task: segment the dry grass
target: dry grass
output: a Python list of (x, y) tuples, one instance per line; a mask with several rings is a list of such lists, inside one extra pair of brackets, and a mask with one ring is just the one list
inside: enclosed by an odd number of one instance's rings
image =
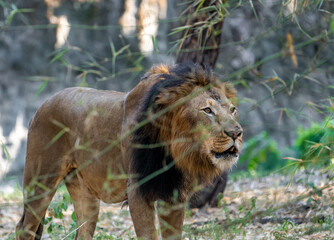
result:
[[(246, 178), (235, 181), (230, 181), (224, 197), (221, 202), (221, 206), (217, 208), (208, 208), (188, 210), (184, 226), (184, 239), (334, 239), (334, 225), (333, 221), (334, 211), (334, 185), (328, 185), (328, 175), (318, 171), (307, 174), (299, 171), (294, 177), (289, 187), (290, 176), (284, 176), (276, 174), (261, 178)], [(130, 239), (135, 237), (132, 221), (128, 209), (122, 208), (120, 204), (111, 205), (102, 203), (97, 227), (94, 239)], [(63, 195), (67, 196), (65, 188), (61, 188), (49, 210), (47, 217), (53, 216), (51, 221), (45, 227), (43, 239), (70, 239), (74, 238), (74, 233), (67, 236), (75, 227), (71, 216), (74, 207), (67, 200), (68, 207), (66, 211), (62, 210), (63, 215), (62, 219), (55, 217), (55, 208), (65, 201)], [(1, 193), (0, 202), (0, 239), (13, 239), (15, 226), (20, 217), (22, 210), (22, 199), (18, 189), (10, 194)], [(53, 224), (52, 233), (46, 230)], [(324, 188), (320, 193), (319, 188)]]

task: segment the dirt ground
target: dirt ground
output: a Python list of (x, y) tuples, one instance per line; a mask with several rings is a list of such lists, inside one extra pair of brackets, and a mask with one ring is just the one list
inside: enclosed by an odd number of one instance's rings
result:
[[(329, 174), (318, 171), (307, 174), (303, 172), (296, 173), (289, 186), (290, 177), (276, 174), (260, 178), (247, 178), (229, 182), (219, 208), (212, 208), (195, 209), (187, 211), (184, 227), (184, 239), (334, 239), (334, 182), (329, 180)], [(94, 239), (106, 239), (108, 235), (113, 236), (107, 239), (130, 239), (136, 237), (127, 207), (122, 209), (120, 204), (113, 205), (101, 203), (100, 215)], [(13, 239), (15, 226), (19, 219), (22, 211), (22, 195), (20, 191), (2, 187), (0, 191), (0, 239)], [(53, 235), (44, 230), (43, 239), (65, 239), (70, 232), (70, 226), (73, 221), (70, 216), (74, 208), (70, 205), (64, 213), (64, 217), (60, 219), (53, 218), (53, 222), (63, 227), (59, 235)], [(62, 199), (59, 193), (55, 197), (54, 201)], [(52, 211), (48, 211), (48, 215), (53, 215)]]

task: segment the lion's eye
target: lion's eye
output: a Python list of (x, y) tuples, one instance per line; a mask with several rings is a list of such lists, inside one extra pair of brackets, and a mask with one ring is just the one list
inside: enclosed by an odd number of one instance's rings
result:
[(235, 106), (231, 106), (230, 108), (230, 112), (233, 114), (237, 113), (236, 112), (236, 107)]
[(214, 116), (214, 113), (210, 107), (205, 107), (207, 108), (202, 109), (205, 113), (209, 114), (213, 114)]

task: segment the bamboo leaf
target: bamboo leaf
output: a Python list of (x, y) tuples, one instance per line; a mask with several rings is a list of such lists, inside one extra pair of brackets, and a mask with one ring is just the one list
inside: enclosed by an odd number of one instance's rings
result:
[(116, 54), (117, 56), (121, 54), (130, 47), (130, 44), (124, 46), (116, 52)]
[(65, 134), (65, 133), (69, 132), (69, 129), (67, 128), (65, 128), (61, 130), (57, 135), (53, 137), (51, 141), (47, 144), (46, 148), (47, 148), (49, 147), (59, 139), (61, 139), (59, 138)]
[(331, 100), (332, 99), (329, 99), (330, 107), (331, 105), (331, 110), (334, 111), (334, 105)]
[(173, 30), (172, 32), (168, 34), (170, 36), (183, 31), (188, 29), (192, 26), (187, 25), (185, 26), (174, 28), (174, 32)]
[(289, 182), (288, 181), (287, 189), (291, 184), (292, 180), (295, 174), (298, 169), (299, 165), (296, 165), (294, 169), (292, 170)]
[(304, 35), (310, 39), (312, 39), (312, 37), (307, 33), (305, 31), (301, 26), (298, 19), (296, 15), (295, 14), (294, 18), (297, 25), (300, 30)]
[(322, 173), (325, 173), (331, 170), (334, 170), (334, 164), (333, 164), (331, 165), (330, 165), (322, 171), (324, 172)]
[(291, 160), (299, 162), (303, 162), (303, 160), (301, 159), (299, 159), (291, 157), (284, 157), (283, 159)]
[(46, 80), (44, 80), (37, 91), (36, 90), (35, 96), (39, 96), (45, 88), (47, 85), (48, 81)]
[(204, 4), (205, 0), (202, 0), (198, 5), (195, 11), (195, 12), (199, 11), (203, 4)]
[(7, 19), (6, 20), (6, 24), (9, 24), (7, 25), (11, 24), (12, 21), (14, 16), (17, 12), (17, 9), (13, 9), (10, 13)]
[(334, 31), (334, 17), (332, 17), (332, 19), (330, 23), (330, 30), (333, 35)]
[(5, 154), (7, 159), (10, 161), (11, 159), (11, 157), (7, 148), (5, 144), (3, 143), (1, 143), (1, 146)]
[(64, 49), (60, 52), (52, 59), (51, 60), (49, 63), (51, 64), (57, 61), (58, 60), (62, 59), (63, 55), (67, 53), (69, 49), (67, 48)]
[(109, 42), (111, 50), (113, 55), (116, 55), (116, 52), (115, 47), (112, 40), (109, 41)]
[(158, 53), (159, 53), (159, 49), (157, 43), (156, 37), (154, 36), (152, 36), (152, 40), (154, 48), (154, 50)]
[(289, 50), (289, 54), (291, 58), (292, 62), (295, 67), (298, 67), (298, 64), (296, 55), (294, 50), (293, 39), (290, 33), (287, 33), (286, 36), (288, 46)]
[(258, 16), (254, 7), (253, 2), (252, 0), (249, 0), (250, 4), (254, 14), (255, 17), (258, 21)]

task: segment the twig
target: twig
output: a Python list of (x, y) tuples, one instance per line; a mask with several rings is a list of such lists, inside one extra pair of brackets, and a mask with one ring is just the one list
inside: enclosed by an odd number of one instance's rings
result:
[(86, 221), (84, 222), (79, 226), (75, 229), (69, 233), (63, 238), (60, 240), (63, 240), (67, 238), (69, 236), (74, 232), (78, 230), (80, 228), (85, 224), (88, 222)]

